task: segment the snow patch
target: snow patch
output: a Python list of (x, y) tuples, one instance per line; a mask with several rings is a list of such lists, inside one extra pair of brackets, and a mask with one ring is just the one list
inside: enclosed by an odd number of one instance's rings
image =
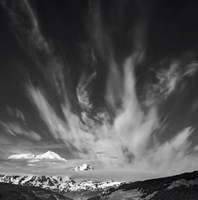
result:
[(94, 170), (94, 169), (91, 165), (87, 164), (83, 164), (80, 166), (75, 167), (74, 171), (85, 171)]

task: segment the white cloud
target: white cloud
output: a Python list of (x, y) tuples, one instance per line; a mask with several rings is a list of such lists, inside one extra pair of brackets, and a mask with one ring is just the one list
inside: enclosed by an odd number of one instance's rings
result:
[(18, 109), (9, 107), (8, 105), (6, 108), (7, 113), (11, 116), (15, 117), (23, 121), (24, 123), (25, 121), (25, 117), (22, 111)]
[(41, 136), (37, 133), (22, 126), (20, 124), (8, 122), (0, 122), (0, 123), (8, 133), (9, 133), (13, 136), (15, 137), (18, 136), (25, 136), (30, 139), (37, 141), (40, 141), (41, 140)]
[(173, 138), (169, 141), (163, 142), (165, 143), (155, 145), (152, 149), (148, 150), (147, 154), (141, 159), (140, 160), (135, 162), (134, 164), (134, 168), (136, 169), (152, 171), (158, 173), (165, 175), (179, 173), (196, 169), (198, 159), (196, 154), (189, 153), (191, 143), (189, 140), (189, 138), (193, 131), (193, 129), (189, 127), (188, 127), (184, 129)]
[[(135, 69), (144, 58), (144, 45), (145, 37), (143, 24), (145, 24), (143, 18), (137, 26), (134, 37), (135, 39), (135, 49), (133, 54), (118, 64), (114, 58), (107, 32), (105, 32), (102, 23), (100, 9), (96, 2), (93, 6), (96, 12), (93, 15), (94, 27), (93, 36), (100, 55), (109, 65), (109, 75), (107, 79), (106, 92), (106, 100), (108, 104), (113, 110), (115, 115), (110, 124), (109, 119), (110, 113), (106, 110), (97, 113), (92, 118), (88, 116), (87, 112), (94, 109), (90, 100), (88, 86), (96, 76), (94, 72), (89, 78), (85, 75), (82, 76), (76, 89), (78, 101), (83, 111), (80, 116), (71, 109), (71, 104), (69, 100), (65, 85), (63, 65), (61, 60), (54, 54), (54, 50), (42, 34), (36, 17), (27, 0), (21, 0), (20, 4), (14, 4), (13, 9), (4, 5), (8, 11), (18, 32), (17, 35), (21, 41), (25, 40), (32, 48), (33, 53), (36, 62), (46, 78), (56, 90), (58, 94), (64, 96), (63, 100), (60, 104), (64, 118), (59, 116), (53, 106), (50, 102), (46, 93), (38, 87), (33, 86), (30, 82), (27, 86), (28, 95), (43, 121), (49, 129), (49, 133), (54, 139), (58, 141), (62, 140), (69, 149), (75, 147), (78, 151), (78, 155), (83, 158), (97, 159), (109, 166), (119, 166), (130, 167), (135, 170), (140, 169), (143, 171), (147, 170), (166, 173), (180, 171), (190, 169), (196, 167), (197, 158), (192, 154), (187, 154), (190, 146), (189, 137), (192, 132), (192, 128), (187, 128), (183, 130), (175, 137), (162, 143), (157, 140), (157, 135), (154, 135), (154, 131), (159, 127), (158, 107), (154, 104), (148, 104), (146, 113), (140, 104), (137, 94)], [(157, 74), (158, 81), (149, 92), (158, 92), (165, 99), (174, 92), (182, 77), (195, 75), (197, 65), (196, 63), (189, 64), (184, 72), (179, 69), (179, 61), (175, 61), (166, 69), (162, 69)], [(13, 136), (25, 136), (38, 141), (42, 138), (38, 134), (32, 131), (27, 131), (15, 124), (11, 123), (2, 123), (5, 129)], [(25, 31), (19, 20), (24, 14), (28, 18), (24, 21), (29, 25)], [(21, 10), (22, 16), (18, 15), (17, 9)], [(98, 120), (103, 123), (98, 123)]]
[(166, 98), (175, 90), (177, 85), (180, 80), (181, 77), (179, 67), (179, 63), (175, 62), (173, 62), (169, 67), (168, 69), (163, 69), (159, 72), (157, 74), (158, 83), (155, 86), (158, 91), (159, 88), (159, 93), (162, 93), (164, 97), (165, 98)]
[(66, 92), (64, 80), (64, 69), (62, 60), (56, 55), (55, 50), (52, 44), (46, 38), (42, 32), (42, 28), (39, 24), (38, 19), (28, 0), (23, 0), (10, 2), (6, 0), (0, 2), (1, 4), (7, 12), (10, 18), (11, 23), (9, 24), (14, 27), (12, 29), (18, 41), (23, 47), (27, 52), (32, 59), (35, 64), (35, 66), (39, 68), (48, 83), (50, 83), (53, 88), (55, 92), (63, 98), (66, 98)]
[(81, 76), (80, 80), (76, 89), (77, 96), (79, 104), (83, 110), (89, 111), (92, 107), (92, 104), (90, 102), (90, 95), (88, 91), (88, 90), (87, 86), (88, 87), (95, 77), (96, 76), (96, 72), (93, 73), (89, 76), (85, 75), (85, 74)]
[(178, 59), (170, 60), (166, 60), (165, 64), (161, 64), (163, 65), (161, 67), (159, 63), (160, 70), (157, 70), (157, 67), (155, 72), (156, 74), (157, 81), (155, 84), (149, 83), (147, 95), (147, 97), (145, 101), (145, 105), (149, 106), (158, 102), (158, 103), (164, 100), (165, 100), (172, 94), (180, 87), (186, 84), (185, 78), (187, 77), (191, 77), (195, 75), (198, 69), (198, 64), (197, 60), (184, 60), (177, 58)]
[[(37, 108), (41, 117), (48, 127), (51, 135), (56, 139), (62, 139), (66, 145), (70, 146), (72, 144), (79, 150), (79, 154), (83, 156), (83, 152), (85, 152), (85, 156), (97, 157), (98, 156), (97, 152), (102, 150), (105, 162), (115, 156), (118, 158), (116, 162), (122, 162), (126, 160), (125, 155), (127, 151), (127, 156), (141, 157), (145, 152), (150, 141), (151, 134), (157, 125), (157, 117), (155, 108), (153, 108), (146, 114), (142, 111), (137, 98), (135, 88), (135, 78), (133, 74), (133, 59), (132, 57), (125, 61), (124, 67), (125, 69), (124, 78), (116, 81), (123, 85), (122, 107), (116, 111), (117, 115), (112, 126), (108, 121), (106, 114), (102, 115), (99, 112), (100, 119), (103, 123), (99, 124), (93, 119), (87, 117), (87, 114), (83, 115), (85, 124), (81, 122), (79, 116), (71, 111), (67, 106), (62, 105), (62, 110), (66, 119), (65, 121), (59, 117), (47, 100), (47, 98), (42, 91), (30, 85), (27, 86), (29, 97)], [(98, 115), (95, 116), (98, 120)]]
[(198, 69), (198, 61), (197, 60), (193, 60), (195, 61), (192, 61), (186, 66), (184, 71), (183, 76), (194, 76)]
[[(130, 167), (134, 171), (139, 170), (164, 174), (171, 174), (195, 168), (197, 159), (195, 150), (194, 153), (190, 153), (191, 145), (189, 138), (193, 131), (193, 128), (187, 127), (171, 139), (162, 142), (158, 141), (157, 135), (153, 135), (154, 131), (160, 126), (158, 122), (157, 107), (152, 105), (146, 113), (142, 110), (137, 97), (135, 86), (136, 82), (133, 70), (134, 70), (135, 62), (131, 56), (124, 62), (124, 74), (122, 78), (116, 80), (123, 86), (123, 95), (121, 98), (121, 105), (116, 108), (116, 115), (112, 124), (107, 121), (105, 116), (100, 119), (105, 122), (99, 124), (93, 119), (89, 118), (85, 115), (84, 123), (82, 123), (78, 115), (74, 113), (66, 106), (62, 105), (62, 109), (66, 120), (60, 118), (52, 107), (48, 102), (47, 98), (42, 91), (32, 85), (28, 85), (27, 88), (29, 96), (34, 104), (37, 108), (41, 117), (48, 127), (52, 136), (56, 139), (60, 139), (70, 148), (71, 144), (79, 151), (79, 155), (83, 158), (97, 159), (103, 163), (106, 167), (113, 166), (115, 167), (121, 165), (125, 168)], [(114, 86), (109, 86), (110, 88)]]

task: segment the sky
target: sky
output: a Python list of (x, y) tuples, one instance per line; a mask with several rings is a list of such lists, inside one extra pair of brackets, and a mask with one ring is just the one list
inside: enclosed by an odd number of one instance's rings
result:
[[(153, 0), (149, 1), (143, 0), (69, 0), (65, 1), (33, 0), (1, 0), (0, 5), (0, 105), (0, 171), (18, 172), (30, 169), (24, 161), (14, 162), (7, 159), (9, 155), (25, 153), (40, 154), (49, 150), (57, 153), (68, 160), (67, 167), (59, 163), (59, 167), (65, 172), (70, 166), (88, 161), (100, 170), (107, 171), (111, 169), (136, 174), (155, 173), (161, 176), (196, 170), (198, 161), (198, 95), (197, 91), (198, 83), (198, 2), (191, 0), (187, 1)], [(41, 167), (36, 165), (31, 167), (32, 172), (44, 173), (47, 167), (50, 173), (50, 163)]]

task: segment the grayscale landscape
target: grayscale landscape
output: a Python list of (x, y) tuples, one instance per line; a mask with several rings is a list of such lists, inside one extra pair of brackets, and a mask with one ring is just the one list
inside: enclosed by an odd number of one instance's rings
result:
[(0, 0), (0, 200), (60, 200), (64, 199), (79, 200), (198, 200), (198, 195), (198, 91), (198, 2), (194, 0), (185, 1), (179, 0), (39, 0)]

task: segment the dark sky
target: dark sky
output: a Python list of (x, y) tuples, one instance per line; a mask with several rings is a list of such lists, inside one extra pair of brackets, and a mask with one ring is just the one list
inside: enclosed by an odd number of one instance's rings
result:
[(198, 1), (140, 0), (62, 0), (58, 1), (40, 0), (2, 0), (0, 4), (0, 127), (0, 158), (5, 159), (13, 153), (42, 153), (48, 150), (54, 151), (68, 159), (89, 159), (99, 161), (106, 166), (113, 165), (117, 167), (126, 166), (134, 169), (166, 171), (172, 173), (196, 169), (198, 142), (197, 130), (198, 126), (198, 95), (197, 91), (198, 83), (198, 11)]

